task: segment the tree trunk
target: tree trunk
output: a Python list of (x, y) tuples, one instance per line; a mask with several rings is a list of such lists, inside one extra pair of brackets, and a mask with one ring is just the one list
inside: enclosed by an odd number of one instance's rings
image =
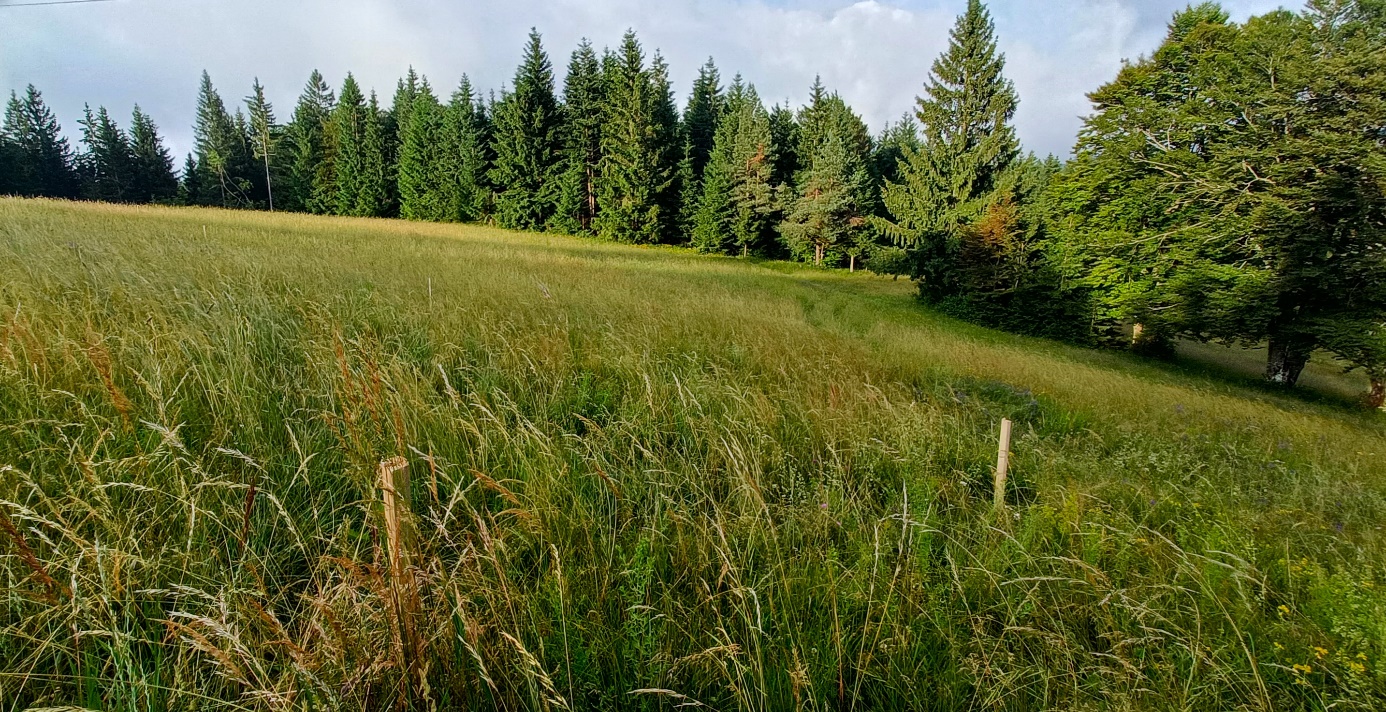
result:
[(1367, 403), (1370, 408), (1375, 409), (1382, 409), (1386, 404), (1386, 374), (1372, 374), (1370, 382), (1370, 389), (1367, 398)]
[(849, 255), (849, 273), (855, 273), (855, 255)]
[(1302, 342), (1273, 337), (1270, 339), (1267, 367), (1265, 376), (1268, 381), (1280, 385), (1295, 386), (1313, 350), (1306, 344)]

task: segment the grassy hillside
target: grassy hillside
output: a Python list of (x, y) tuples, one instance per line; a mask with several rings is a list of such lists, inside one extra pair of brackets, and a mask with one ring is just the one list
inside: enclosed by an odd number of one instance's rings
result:
[[(716, 709), (1379, 709), (1386, 705), (1386, 430), (1375, 415), (1288, 397), (1183, 370), (960, 326), (919, 309), (906, 282), (481, 228), (297, 216), (0, 200), (0, 711), (69, 705), (99, 710), (500, 709), (669, 709), (696, 701)], [(999, 517), (989, 500), (1000, 418), (1017, 422), (1009, 509)], [(393, 457), (408, 466), (381, 481)]]

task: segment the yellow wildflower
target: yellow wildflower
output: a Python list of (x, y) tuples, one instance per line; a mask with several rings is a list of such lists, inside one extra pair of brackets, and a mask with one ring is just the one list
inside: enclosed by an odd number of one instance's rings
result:
[(1300, 674), (1308, 674), (1313, 672), (1312, 666), (1300, 664), (1294, 664), (1292, 667), (1293, 671)]

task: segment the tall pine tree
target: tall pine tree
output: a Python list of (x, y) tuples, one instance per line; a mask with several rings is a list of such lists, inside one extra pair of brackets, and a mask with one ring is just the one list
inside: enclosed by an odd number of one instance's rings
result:
[(286, 133), (288, 157), (288, 169), (284, 187), (280, 192), (280, 203), (286, 209), (298, 211), (328, 212), (328, 205), (323, 198), (330, 193), (335, 194), (332, 184), (330, 118), (335, 106), (335, 96), (319, 72), (314, 69), (299, 99)]
[(250, 155), (245, 122), (229, 114), (208, 73), (204, 71), (201, 78), (194, 131), (195, 151), (203, 185), (200, 198), (204, 204), (216, 204), (228, 207), (243, 207), (249, 204), (254, 183), (250, 176), (256, 175)]
[(743, 254), (762, 253), (773, 246), (778, 205), (775, 187), (771, 182), (776, 158), (770, 118), (753, 87), (744, 87), (738, 75), (728, 95), (727, 111), (714, 138), (714, 147), (704, 175), (703, 195), (693, 226), (692, 243), (701, 250), (737, 252)]
[(408, 112), (408, 124), (404, 133), (397, 170), (401, 217), (413, 220), (443, 221), (450, 219), (452, 204), (449, 187), (451, 176), (447, 172), (449, 147), (446, 137), (446, 120), (445, 111), (425, 78), (416, 88), (414, 103)]
[(336, 152), (334, 164), (336, 183), (336, 197), (333, 212), (339, 215), (353, 215), (357, 213), (367, 169), (365, 162), (364, 149), (367, 108), (363, 94), (353, 75), (348, 73), (338, 98), (337, 105), (332, 116)]
[(590, 42), (584, 39), (571, 57), (564, 87), (564, 171), (560, 203), (554, 222), (555, 229), (574, 234), (592, 234), (598, 205), (597, 191), (602, 152), (602, 131), (605, 93), (600, 63)]
[(531, 30), (523, 61), (518, 69), (511, 90), (503, 95), (494, 110), (493, 145), (495, 156), (489, 177), (496, 189), (497, 216), (502, 227), (526, 230), (539, 230), (545, 227), (555, 211), (561, 185), (562, 158), (561, 111), (555, 96), (552, 66), (537, 31)]
[(486, 134), (484, 111), (468, 77), (464, 75), (447, 108), (443, 126), (446, 153), (444, 157), (447, 203), (446, 220), (469, 222), (480, 220), (485, 213), (486, 172), (488, 165), (485, 146)]
[(82, 122), (82, 141), (86, 149), (80, 161), (82, 168), (84, 186), (82, 193), (86, 199), (112, 202), (128, 202), (134, 200), (135, 159), (127, 136), (110, 117), (106, 109), (100, 106), (95, 113), (87, 106)]
[(136, 105), (133, 110), (129, 134), (133, 161), (132, 199), (141, 202), (166, 203), (174, 200), (178, 191), (178, 183), (173, 170), (173, 159), (158, 132), (155, 122)]
[(245, 100), (246, 106), (249, 113), (249, 124), (253, 157), (257, 159), (263, 169), (264, 201), (269, 210), (274, 211), (274, 191), (279, 153), (280, 128), (276, 123), (271, 103), (266, 99), (263, 87), (256, 77), (253, 83), (252, 92)]
[(643, 50), (633, 32), (627, 31), (619, 51), (606, 68), (606, 109), (603, 127), (601, 176), (598, 197), (600, 210), (596, 223), (598, 233), (608, 239), (638, 243), (657, 243), (669, 237), (677, 223), (678, 212), (676, 182), (678, 152), (677, 119), (668, 87), (667, 70), (657, 57), (652, 67), (645, 67)]
[(19, 195), (64, 198), (77, 197), (79, 186), (72, 150), (55, 116), (43, 100), (41, 94), (33, 85), (29, 85), (22, 99), (12, 92), (5, 113), (3, 132), (15, 165), (11, 190)]
[(381, 109), (376, 95), (373, 90), (365, 109), (361, 146), (359, 154), (360, 168), (360, 177), (356, 202), (352, 214), (365, 217), (385, 216), (389, 201), (388, 176), (385, 153), (386, 148)]
[(900, 165), (900, 182), (888, 184), (882, 196), (892, 219), (877, 223), (890, 237), (912, 249), (918, 266), (921, 292), (927, 299), (940, 299), (956, 289), (954, 274), (959, 249), (958, 230), (984, 210), (1001, 175), (1011, 166), (1020, 148), (1011, 123), (1018, 101), (1013, 85), (1004, 76), (1005, 57), (998, 53), (993, 21), (981, 0), (971, 0), (951, 31), (949, 48), (935, 61), (924, 97), (918, 98), (916, 114), (923, 132), (923, 150), (905, 152), (905, 159)]

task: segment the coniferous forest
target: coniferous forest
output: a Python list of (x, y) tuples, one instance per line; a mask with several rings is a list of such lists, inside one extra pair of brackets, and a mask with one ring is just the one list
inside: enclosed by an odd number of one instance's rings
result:
[(512, 81), (497, 94), (461, 81), (438, 85), (411, 70), (386, 97), (346, 76), (334, 84), (314, 70), (291, 112), (277, 114), (257, 80), (244, 97), (224, 96), (205, 72), (196, 96), (195, 150), (179, 161), (167, 151), (154, 120), (136, 107), (127, 123), (98, 106), (79, 117), (80, 143), (73, 147), (35, 86), (10, 95), (0, 139), (0, 194), (493, 224), (504, 228), (584, 235), (623, 243), (684, 245), (706, 252), (791, 260), (912, 277), (922, 300), (949, 315), (1025, 334), (1167, 356), (1179, 340), (1269, 345), (1266, 379), (1292, 386), (1315, 350), (1324, 350), (1372, 376), (1371, 405), (1386, 402), (1386, 5), (1378, 0), (1312, 0), (1299, 12), (1280, 10), (1235, 24), (1217, 4), (1203, 3), (1175, 14), (1162, 44), (1090, 94), (1093, 107), (1067, 160), (1025, 153), (1011, 124), (1019, 103), (985, 5), (970, 0), (909, 115), (875, 135), (839, 94), (815, 80), (805, 107), (767, 106), (749, 79), (725, 73), (709, 58), (680, 108), (665, 60), (630, 32), (604, 51), (585, 41), (561, 65), (532, 31)]

